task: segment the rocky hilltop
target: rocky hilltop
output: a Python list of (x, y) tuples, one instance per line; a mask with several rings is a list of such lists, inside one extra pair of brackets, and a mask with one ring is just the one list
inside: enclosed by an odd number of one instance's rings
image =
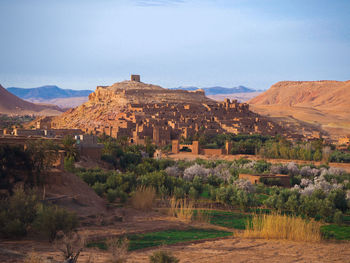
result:
[(61, 114), (62, 110), (58, 107), (53, 105), (43, 105), (31, 103), (23, 100), (14, 95), (8, 91), (0, 85), (0, 113), (4, 114), (13, 115), (48, 115), (52, 116)]
[(127, 111), (128, 105), (133, 104), (142, 104), (140, 105), (159, 103), (178, 103), (178, 102), (194, 104), (199, 104), (203, 103), (212, 104), (216, 102), (206, 97), (203, 90), (190, 91), (180, 90), (172, 90), (163, 88), (159, 86), (135, 81), (122, 81), (109, 86), (97, 86), (95, 92), (91, 93), (87, 102), (73, 109), (71, 109), (53, 120), (57, 127), (64, 128), (78, 127), (83, 128), (90, 126), (94, 127), (99, 125), (103, 125), (115, 119), (119, 113)]
[(190, 91), (165, 89), (161, 87), (136, 81), (124, 81), (108, 86), (98, 86), (94, 93), (90, 94), (89, 101), (76, 108), (70, 110), (52, 120), (52, 128), (80, 128), (96, 134), (103, 133), (114, 137), (127, 136), (135, 142), (142, 143), (146, 136), (152, 138), (156, 144), (166, 144), (175, 138), (192, 136), (198, 132), (212, 133), (214, 134), (227, 132), (234, 133), (258, 133), (274, 135), (278, 133), (291, 136), (289, 132), (270, 120), (250, 111), (248, 104), (227, 99), (223, 102), (218, 102), (206, 97), (203, 90)]
[(350, 81), (283, 81), (275, 84), (267, 91), (252, 99), (248, 102), (253, 110), (263, 115), (267, 116), (291, 119), (317, 125), (328, 132), (333, 137), (341, 136), (350, 132)]
[(103, 101), (105, 103), (116, 103), (120, 106), (126, 103), (144, 104), (151, 103), (167, 103), (178, 102), (180, 101), (186, 103), (212, 103), (212, 100), (206, 97), (204, 91), (200, 89), (193, 91), (179, 90), (165, 89), (159, 86), (135, 81), (124, 81), (122, 82), (116, 83), (110, 86), (98, 86), (95, 92), (89, 95), (89, 102), (93, 104)]

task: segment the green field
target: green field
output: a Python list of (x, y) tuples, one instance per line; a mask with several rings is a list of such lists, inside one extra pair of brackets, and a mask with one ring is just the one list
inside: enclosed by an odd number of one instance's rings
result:
[(215, 225), (231, 228), (240, 229), (245, 229), (245, 226), (247, 221), (250, 217), (250, 215), (243, 214), (241, 213), (232, 212), (220, 211), (212, 210), (208, 210), (204, 213), (208, 213), (210, 219), (209, 223)]
[[(211, 229), (200, 229), (192, 228), (185, 230), (170, 230), (140, 234), (131, 235), (127, 236), (128, 240), (130, 241), (129, 246), (129, 251), (131, 251), (156, 246), (173, 244), (192, 241), (222, 237), (232, 236), (233, 232), (222, 231)], [(105, 241), (90, 243), (86, 246), (91, 247), (97, 247), (106, 250), (107, 246)]]
[(346, 225), (341, 226), (337, 225), (326, 225), (321, 227), (321, 231), (324, 237), (328, 239), (346, 240), (350, 240), (350, 226), (344, 226)]

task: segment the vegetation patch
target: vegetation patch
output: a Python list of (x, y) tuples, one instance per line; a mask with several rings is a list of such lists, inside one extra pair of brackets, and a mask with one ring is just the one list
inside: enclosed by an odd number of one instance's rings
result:
[(204, 213), (208, 215), (210, 225), (211, 224), (229, 228), (240, 229), (246, 229), (247, 219), (251, 218), (251, 215), (247, 215), (247, 214), (225, 211), (207, 210), (201, 212)]
[(321, 232), (323, 237), (327, 239), (347, 240), (350, 240), (350, 226), (343, 225), (341, 226), (332, 224), (330, 225), (326, 225), (321, 227)]
[[(232, 236), (232, 232), (215, 230), (213, 229), (200, 229), (193, 228), (185, 230), (170, 230), (140, 234), (131, 235), (127, 236), (129, 243), (129, 251), (141, 249), (151, 247), (174, 244), (184, 242), (196, 241), (199, 240), (216, 238), (223, 237)], [(94, 242), (87, 245), (89, 247), (96, 247), (105, 250), (108, 248), (105, 240), (100, 242)]]
[(276, 239), (280, 239), (298, 241), (313, 242), (317, 242), (321, 240), (321, 230), (320, 232), (321, 223), (313, 220), (307, 220), (300, 218), (302, 217), (284, 215), (277, 213), (273, 213), (268, 215), (266, 214), (258, 215), (254, 215), (251, 220), (247, 224), (247, 228), (243, 235), (244, 237), (253, 238)]

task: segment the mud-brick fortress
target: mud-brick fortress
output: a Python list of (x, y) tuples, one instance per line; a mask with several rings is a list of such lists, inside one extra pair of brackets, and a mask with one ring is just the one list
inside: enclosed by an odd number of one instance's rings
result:
[(268, 119), (250, 111), (248, 104), (227, 99), (222, 102), (217, 102), (206, 97), (203, 90), (190, 91), (165, 89), (155, 85), (141, 83), (139, 75), (132, 75), (131, 80), (116, 83), (111, 86), (98, 86), (90, 96), (88, 102), (53, 119), (51, 125), (55, 129), (70, 128), (81, 129), (86, 132), (98, 135), (103, 133), (116, 138), (126, 135), (131, 143), (143, 144), (147, 138), (152, 139), (155, 144), (160, 145), (170, 144), (172, 140), (191, 137), (197, 133), (216, 134), (220, 133), (249, 134), (257, 133), (274, 135), (284, 133), (289, 136), (281, 127)]

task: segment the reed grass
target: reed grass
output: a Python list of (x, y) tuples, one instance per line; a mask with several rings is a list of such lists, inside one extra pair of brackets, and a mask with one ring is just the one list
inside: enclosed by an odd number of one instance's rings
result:
[(138, 188), (137, 189), (134, 193), (131, 198), (131, 204), (133, 208), (140, 210), (148, 210), (152, 208), (154, 200), (155, 200), (156, 196), (156, 190), (152, 187), (147, 187), (143, 186)]
[(169, 211), (169, 215), (172, 216), (173, 216), (185, 221), (190, 221), (193, 219), (194, 213), (194, 204), (193, 202), (186, 199), (177, 199), (174, 197), (173, 196), (170, 200), (169, 205), (170, 203)]
[(244, 237), (253, 238), (276, 239), (280, 239), (298, 241), (317, 242), (321, 240), (321, 235), (320, 228), (322, 224), (313, 220), (306, 220), (296, 216), (292, 216), (282, 215), (278, 213), (274, 213), (270, 214), (256, 214), (252, 216), (251, 220), (247, 220), (246, 229), (242, 234)]

